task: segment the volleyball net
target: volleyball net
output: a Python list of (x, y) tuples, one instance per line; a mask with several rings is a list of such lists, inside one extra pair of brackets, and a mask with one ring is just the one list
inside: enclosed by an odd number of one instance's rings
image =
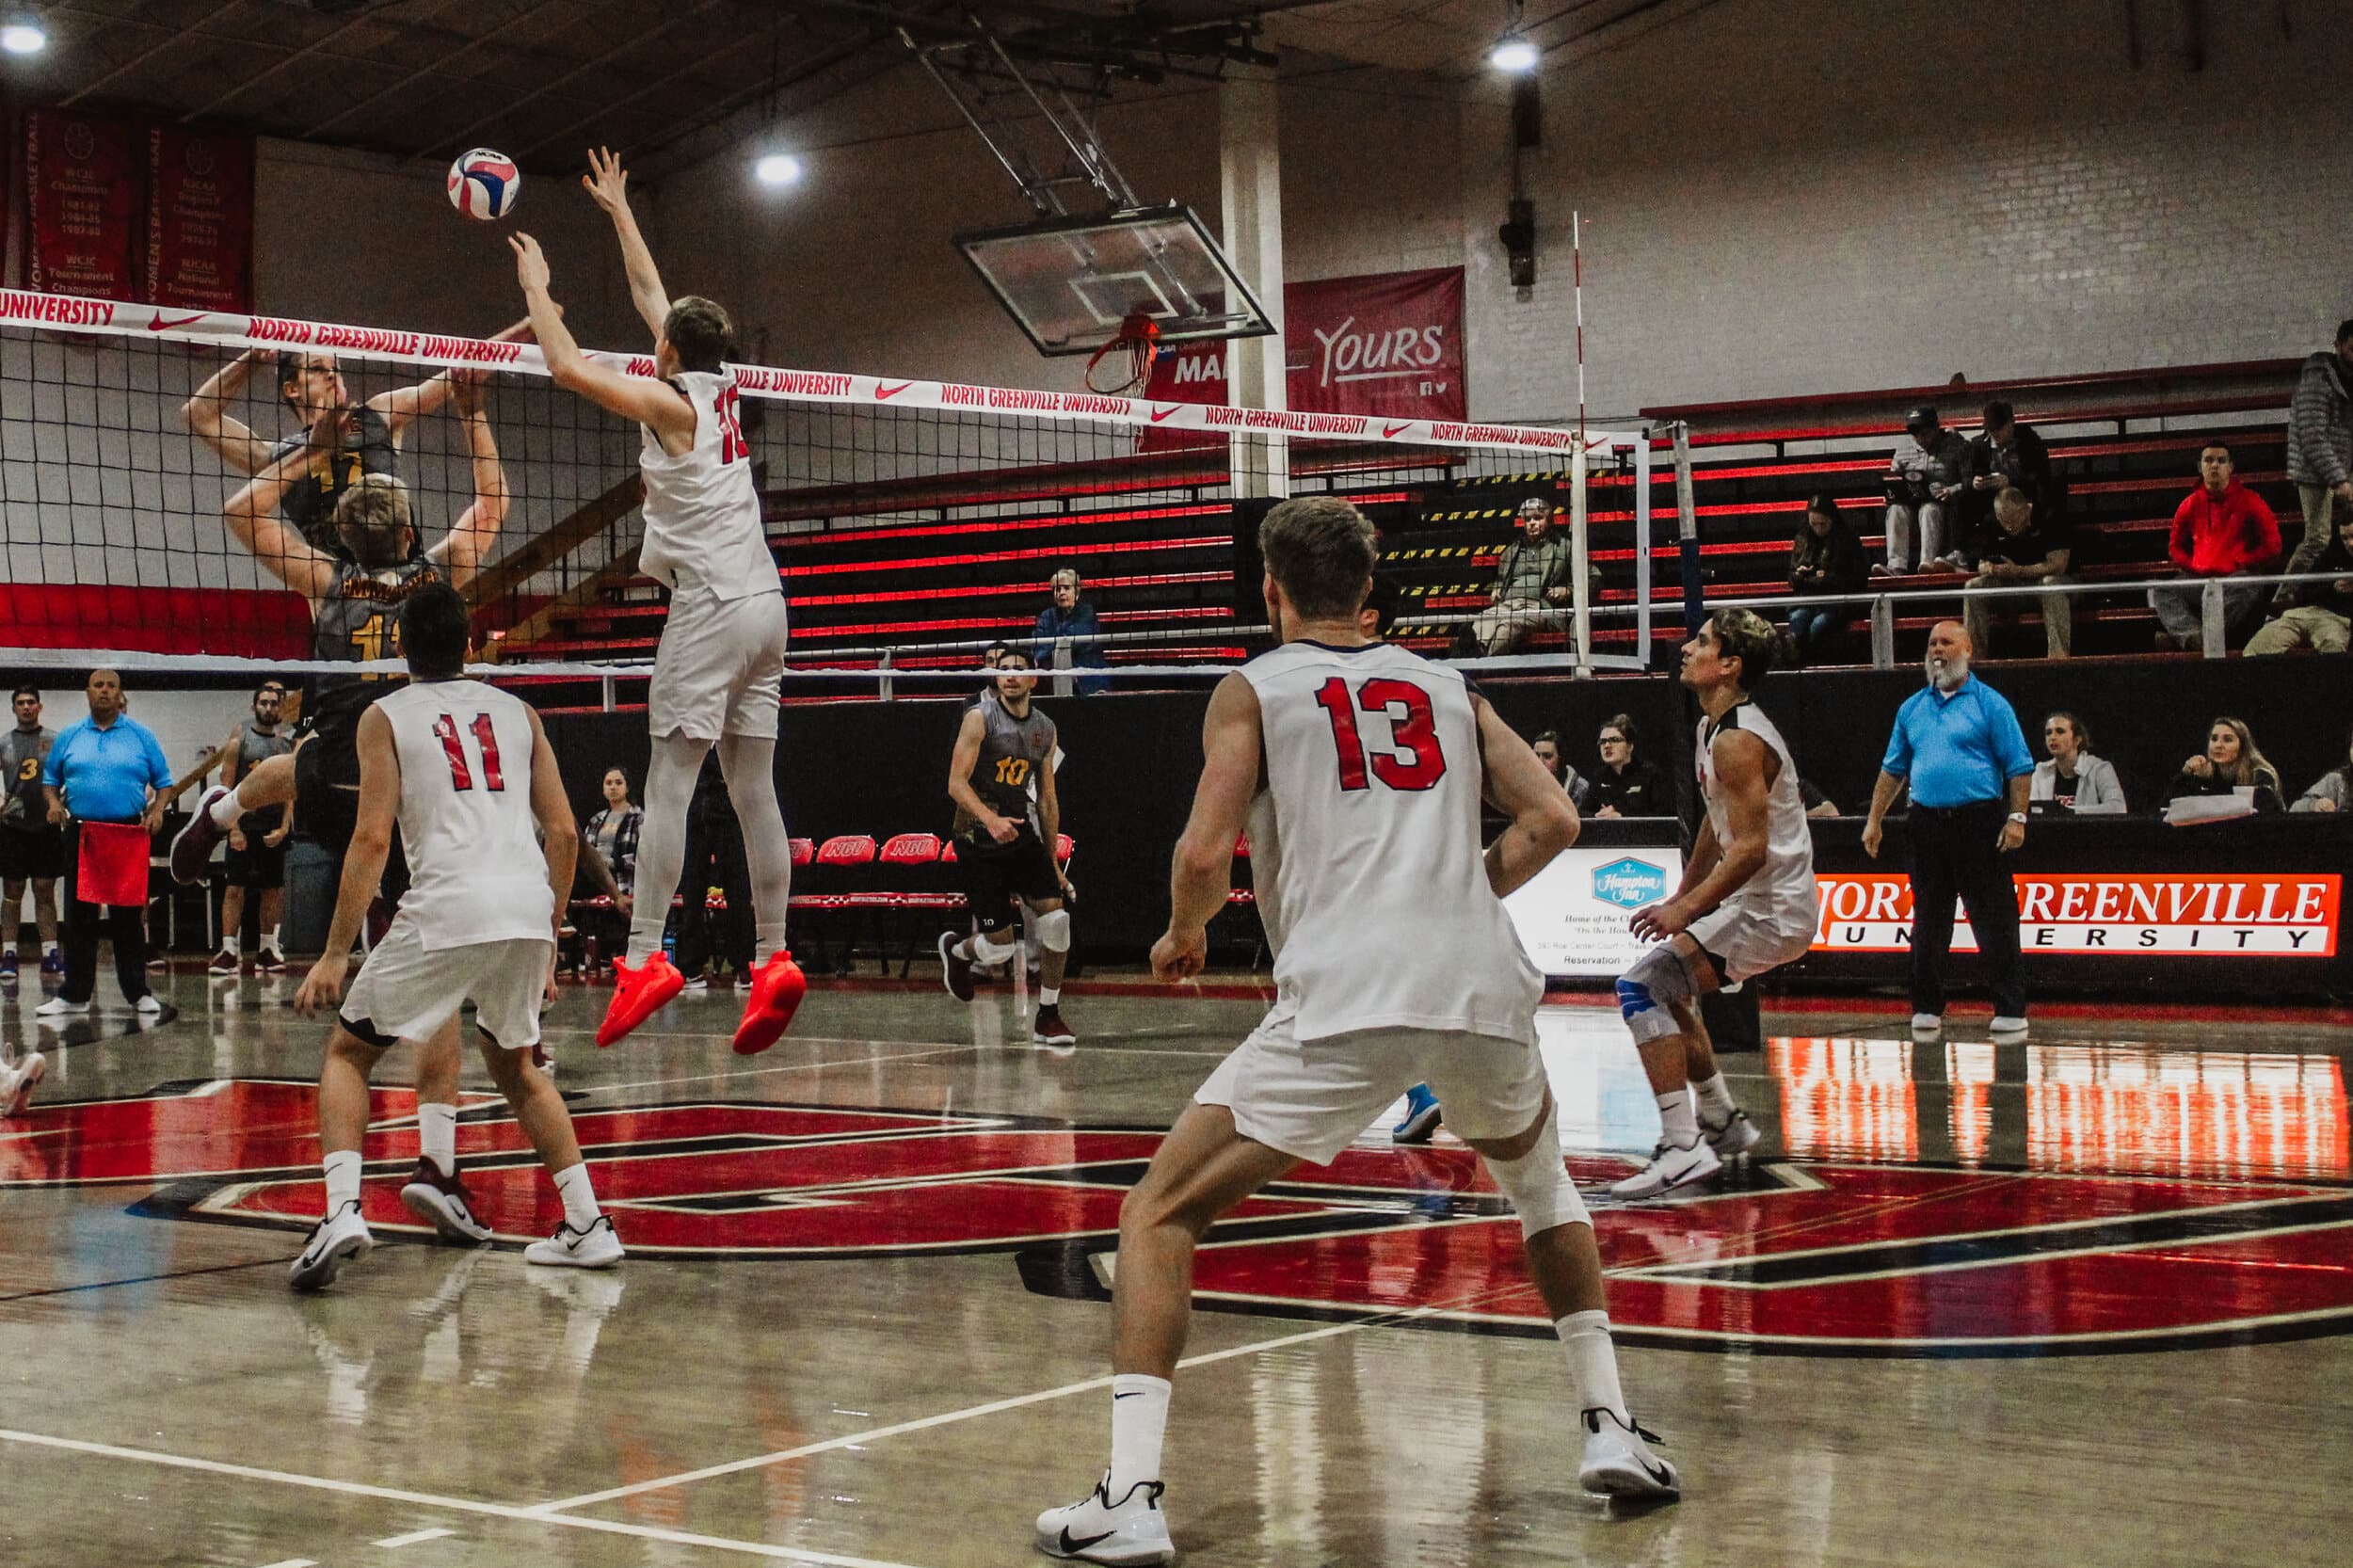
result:
[[(1335, 494), (1359, 504), (1383, 531), (1383, 588), (1398, 639), (1432, 655), (1477, 654), (1498, 641), (1477, 618), (1522, 502), (1543, 498), (1576, 555), (1570, 593), (1512, 635), (1504, 669), (1639, 667), (1648, 642), (1651, 445), (1641, 435), (1309, 413), (746, 365), (736, 367), (742, 421), (793, 619), (792, 663), (813, 692), (909, 696), (968, 674), (998, 640), (1079, 665), (1089, 682), (1127, 684), (1219, 669), (1267, 646), (1254, 543), (1257, 520), (1284, 495)], [(225, 687), (264, 666), (298, 674), (313, 654), (310, 607), (242, 541), (228, 514), (255, 471), (330, 404), (360, 411), (290, 491), (280, 517), (331, 552), (334, 473), (388, 468), (407, 488), (422, 547), (440, 551), (461, 521), (479, 568), (465, 576), (481, 654), (553, 704), (639, 701), (665, 610), (663, 589), (636, 570), (639, 431), (550, 382), (537, 347), (522, 343), (0, 292), (0, 664), (56, 672), (105, 661)], [(1058, 569), (1080, 573), (1095, 629), (1041, 640), (1036, 622)], [(653, 375), (650, 355), (604, 354), (632, 374)]]

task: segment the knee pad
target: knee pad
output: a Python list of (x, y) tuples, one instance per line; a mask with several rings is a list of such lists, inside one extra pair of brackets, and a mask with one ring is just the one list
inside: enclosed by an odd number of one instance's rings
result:
[(1008, 928), (1001, 940), (994, 939), (990, 932), (984, 930), (972, 937), (971, 950), (975, 961), (985, 966), (991, 966), (1004, 962), (1017, 951), (1018, 943)]
[(1557, 1136), (1557, 1111), (1547, 1116), (1532, 1148), (1517, 1160), (1507, 1161), (1485, 1156), (1488, 1170), (1520, 1218), (1524, 1240), (1561, 1224), (1592, 1223), (1588, 1209), (1565, 1166)]
[(1071, 938), (1071, 920), (1067, 909), (1057, 909), (1037, 915), (1035, 919), (1038, 939), (1044, 951), (1055, 952), (1067, 952)]
[(1686, 966), (1671, 943), (1661, 943), (1648, 949), (1614, 984), (1622, 1016), (1638, 1043), (1644, 1043), (1679, 1032), (1671, 1010), (1673, 1003), (1690, 1001), (1696, 994)]

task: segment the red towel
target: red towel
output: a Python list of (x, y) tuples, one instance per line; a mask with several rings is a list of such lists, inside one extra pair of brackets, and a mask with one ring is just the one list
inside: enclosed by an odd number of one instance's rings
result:
[(142, 824), (84, 822), (79, 828), (79, 848), (74, 896), (88, 904), (138, 907), (147, 904), (150, 876), (150, 838)]

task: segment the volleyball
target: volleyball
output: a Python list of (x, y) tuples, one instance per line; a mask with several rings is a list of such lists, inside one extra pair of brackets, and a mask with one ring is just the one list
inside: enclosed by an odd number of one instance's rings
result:
[(482, 220), (499, 220), (511, 211), (520, 189), (520, 174), (513, 161), (496, 151), (481, 147), (461, 154), (450, 167), (447, 184), (451, 203), (467, 217)]

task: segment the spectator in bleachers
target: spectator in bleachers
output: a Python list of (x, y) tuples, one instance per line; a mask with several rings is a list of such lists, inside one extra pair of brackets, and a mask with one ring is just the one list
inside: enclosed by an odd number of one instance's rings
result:
[(2349, 744), (2346, 761), (2321, 776), (2290, 808), (2291, 811), (2299, 813), (2317, 812), (2330, 813), (2353, 810), (2353, 744)]
[[(2025, 488), (2013, 486), (1997, 491), (1994, 503), (1996, 532), (1985, 544), (1981, 571), (1970, 580), (1969, 587), (2007, 587), (2037, 583), (2055, 587), (2072, 581), (2067, 574), (2073, 552), (2072, 531), (2063, 518), (2037, 518)], [(1964, 625), (1972, 641), (1984, 656), (1991, 657), (1993, 626), (2014, 620), (2029, 602), (2023, 594), (1995, 597), (1970, 597), (1964, 600)], [(2069, 658), (2072, 648), (2072, 603), (2067, 593), (2053, 591), (2034, 596), (2042, 616), (2046, 658)]]
[(1540, 630), (1559, 629), (1568, 624), (1573, 598), (1574, 560), (1573, 542), (1567, 534), (1555, 530), (1553, 503), (1542, 496), (1529, 496), (1519, 504), (1515, 516), (1523, 536), (1503, 550), (1491, 593), (1489, 609), (1480, 612), (1471, 624), (1473, 640), (1482, 653), (1492, 656), (1512, 652)]
[(1582, 812), (1592, 797), (1592, 785), (1564, 759), (1558, 732), (1547, 730), (1538, 735), (1531, 743), (1531, 749), (1546, 770), (1570, 796), (1573, 804)]
[[(1032, 664), (1041, 671), (1056, 667), (1056, 644), (1062, 637), (1095, 639), (1101, 631), (1096, 610), (1080, 597), (1081, 580), (1075, 568), (1063, 568), (1050, 576), (1051, 602), (1036, 617)], [(1109, 665), (1105, 646), (1097, 640), (1074, 641), (1071, 657), (1074, 667), (1101, 668)], [(1106, 689), (1109, 683), (1104, 676), (1079, 677), (1075, 686), (1080, 696), (1095, 695)]]
[[(2290, 569), (2330, 573), (2327, 580), (2282, 585), (2284, 609), (2249, 640), (2245, 651), (2251, 656), (2281, 654), (2306, 648), (2319, 653), (2344, 653), (2353, 645), (2353, 505), (2341, 505), (2334, 509), (2335, 521), (2325, 550), (2299, 567), (2291, 561)], [(2297, 555), (2301, 559), (2304, 548), (2299, 544)]]
[[(2262, 498), (2234, 479), (2234, 457), (2228, 443), (2218, 440), (2206, 442), (2200, 455), (2201, 485), (2182, 501), (2172, 520), (2169, 552), (2174, 566), (2193, 579), (2227, 578), (2265, 570), (2280, 555), (2278, 520)], [(2151, 589), (2150, 601), (2162, 625), (2155, 642), (2160, 650), (2199, 646), (2202, 637), (2201, 586)], [(2241, 583), (2223, 588), (2225, 639), (2235, 641), (2258, 619), (2270, 594), (2265, 584)]]
[[(1788, 581), (1792, 596), (1806, 597), (1855, 593), (1864, 588), (1868, 579), (1868, 564), (1864, 546), (1853, 527), (1840, 515), (1834, 499), (1826, 492), (1813, 495), (1794, 541)], [(1792, 608), (1787, 628), (1801, 660), (1811, 661), (1823, 647), (1850, 624), (1855, 612), (1848, 605), (1816, 605)]]
[(2025, 492), (2038, 524), (2052, 520), (2064, 503), (2045, 442), (2037, 431), (2017, 423), (2011, 404), (1997, 399), (1984, 406), (1982, 433), (1971, 442), (1970, 519), (1958, 544), (1978, 560), (1997, 523), (1993, 505), (2002, 492), (2014, 488)]
[[(1603, 723), (1598, 734), (1598, 748), (1602, 765), (1591, 781), (1590, 798), (1595, 817), (1669, 817), (1676, 812), (1664, 775), (1657, 765), (1637, 758), (1637, 732), (1629, 715), (1621, 712)], [(1577, 801), (1581, 811), (1587, 802)]]
[[(584, 911), (583, 929), (596, 943), (593, 968), (601, 969), (625, 950), (629, 921), (633, 912), (632, 898), (637, 848), (644, 812), (631, 801), (628, 776), (622, 768), (616, 766), (606, 769), (600, 787), (606, 805), (588, 820), (583, 833), (583, 848), (592, 849), (610, 874), (614, 909)], [(582, 877), (592, 885), (597, 881), (584, 856)]]
[(1961, 521), (1957, 512), (1965, 504), (1971, 463), (1968, 442), (1956, 431), (1942, 427), (1936, 408), (1924, 405), (1912, 409), (1906, 421), (1907, 440), (1893, 455), (1885, 481), (1889, 502), (1885, 515), (1887, 561), (1874, 572), (1899, 576), (1914, 569), (1959, 568), (1961, 559), (1947, 553), (1947, 523)]
[(2224, 715), (2212, 724), (2205, 752), (2188, 757), (2172, 782), (2169, 797), (2230, 795), (2241, 788), (2252, 788), (2254, 808), (2260, 813), (2281, 812), (2284, 808), (2279, 773), (2260, 752), (2245, 721)]
[[(2286, 450), (2288, 477), (2297, 488), (2305, 532), (2284, 569), (2291, 573), (2308, 570), (2330, 543), (2333, 520), (2342, 520), (2353, 505), (2353, 318), (2339, 324), (2333, 349), (2313, 353), (2305, 361), (2292, 404)], [(2286, 603), (2293, 584), (2281, 584), (2278, 600)]]
[(2042, 731), (2049, 759), (2036, 765), (2030, 787), (2030, 801), (2049, 803), (2057, 809), (2078, 815), (2124, 813), (2129, 808), (2113, 765), (2089, 752), (2089, 733), (2075, 714), (2061, 710), (2046, 716)]

